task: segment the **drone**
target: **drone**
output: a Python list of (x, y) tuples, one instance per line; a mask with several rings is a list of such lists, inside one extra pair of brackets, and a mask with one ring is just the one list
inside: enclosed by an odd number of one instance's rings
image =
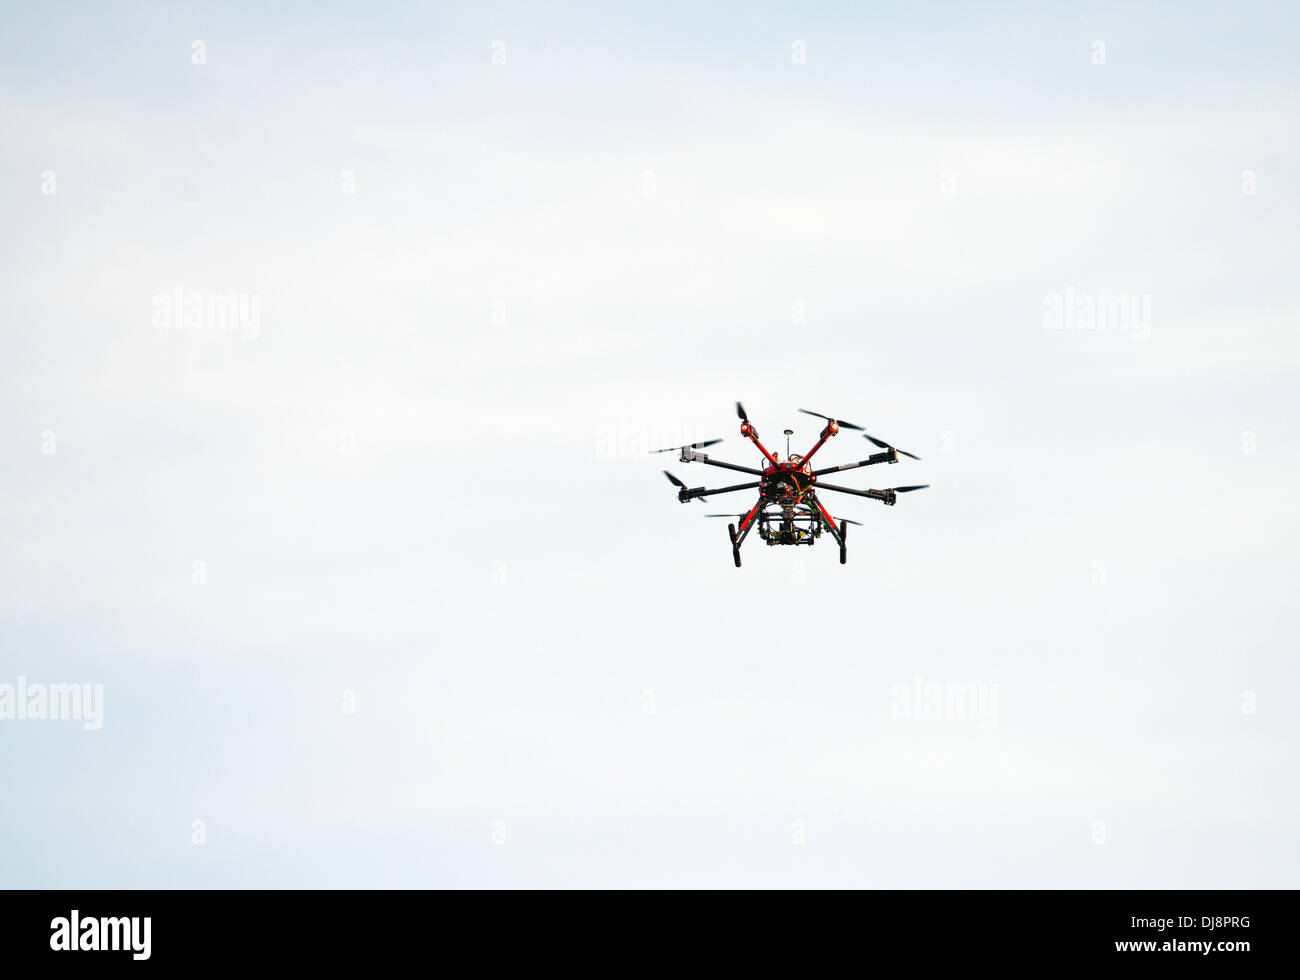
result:
[[(794, 431), (786, 428), (787, 452), (784, 460), (765, 449), (741, 402), (736, 403), (742, 437), (749, 439), (763, 456), (766, 465), (759, 469), (714, 459), (698, 450), (722, 442), (718, 438), (654, 451), (650, 454), (677, 451), (683, 463), (698, 462), (756, 476), (759, 480), (713, 489), (702, 487), (691, 488), (665, 469), (664, 474), (677, 489), (680, 503), (746, 490), (758, 489), (758, 500), (748, 512), (737, 514), (707, 514), (709, 518), (740, 518), (740, 525), (728, 524), (734, 564), (741, 568), (740, 547), (756, 525), (760, 538), (770, 545), (813, 545), (825, 530), (838, 543), (840, 564), (847, 563), (847, 524), (861, 526), (861, 522), (840, 518), (837, 522), (818, 499), (817, 491), (825, 490), (878, 500), (888, 506), (895, 506), (898, 494), (929, 488), (928, 484), (861, 490), (820, 482), (819, 476), (882, 463), (897, 464), (900, 455), (919, 461), (919, 457), (866, 433), (862, 426), (804, 409), (798, 411), (827, 421), (815, 445), (804, 455), (790, 454), (789, 440)], [(812, 470), (811, 459), (841, 428), (863, 432), (863, 437), (881, 450), (861, 461)]]

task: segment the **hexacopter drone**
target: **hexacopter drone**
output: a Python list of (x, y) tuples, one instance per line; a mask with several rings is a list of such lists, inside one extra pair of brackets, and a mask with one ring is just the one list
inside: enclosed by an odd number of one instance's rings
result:
[[(762, 470), (717, 460), (695, 450), (723, 441), (716, 439), (654, 451), (652, 453), (679, 451), (682, 463), (697, 462), (755, 475), (758, 481), (712, 489), (688, 487), (665, 469), (665, 475), (678, 489), (678, 500), (682, 503), (715, 495), (757, 488), (758, 500), (746, 514), (709, 514), (705, 517), (743, 517), (738, 531), (734, 523), (728, 525), (735, 566), (741, 567), (740, 547), (756, 523), (761, 537), (768, 545), (813, 545), (825, 528), (839, 544), (841, 565), (846, 562), (846, 525), (862, 523), (841, 518), (838, 524), (817, 498), (816, 490), (821, 489), (875, 499), (893, 507), (899, 494), (927, 488), (929, 484), (895, 487), (883, 490), (860, 490), (818, 482), (820, 475), (882, 463), (897, 463), (900, 454), (919, 461), (920, 457), (897, 448), (866, 433), (861, 426), (800, 408), (800, 412), (827, 420), (816, 444), (804, 456), (789, 453), (790, 428), (783, 431), (787, 438), (787, 458), (783, 461), (763, 446), (740, 401), (736, 403), (741, 435), (751, 440), (768, 464)], [(863, 437), (883, 451), (862, 460), (812, 471), (810, 461), (825, 442), (842, 428), (863, 431)]]

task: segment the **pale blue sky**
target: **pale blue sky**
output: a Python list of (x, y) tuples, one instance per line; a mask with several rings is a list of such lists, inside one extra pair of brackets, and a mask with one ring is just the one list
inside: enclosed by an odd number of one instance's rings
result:
[[(1, 514), (0, 679), (104, 684), (104, 727), (0, 720), (0, 884), (15, 886), (459, 886), (1296, 887), (1297, 823), (1297, 461), (1297, 14), (1289, 5), (813, 5), (665, 4), (598, 13), (574, 6), (323, 4), (9, 7), (0, 16)], [(788, 425), (807, 444), (818, 428), (798, 407), (846, 416), (925, 459), (841, 477), (854, 487), (933, 483), (892, 507), (824, 494), (855, 526), (845, 567), (828, 541), (804, 552), (746, 543), (744, 569), (732, 568), (724, 523), (699, 518), (744, 498), (680, 507), (645, 447), (716, 434), (718, 457), (749, 463), (732, 408), (739, 397), (770, 442)], [(259, 337), (153, 330), (152, 299), (175, 290), (257, 296)], [(1150, 333), (1046, 330), (1044, 300), (1068, 290), (1150, 297)], [(998, 725), (894, 718), (892, 690), (914, 681), (998, 690)], [(863, 458), (872, 448), (845, 432), (822, 451), (825, 465)], [(722, 471), (668, 464), (692, 486), (731, 482)]]

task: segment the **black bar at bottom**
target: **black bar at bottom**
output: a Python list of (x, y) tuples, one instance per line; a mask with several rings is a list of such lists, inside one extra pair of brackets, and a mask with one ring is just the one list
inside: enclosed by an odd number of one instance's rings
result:
[(909, 969), (926, 976), (938, 965), (985, 969), (1003, 965), (1168, 964), (1177, 970), (1197, 961), (1236, 971), (1292, 960), (1296, 941), (1292, 923), (1293, 891), (1087, 891), (694, 892), (194, 891), (0, 891), (0, 955), (9, 976), (13, 968), (165, 970), (257, 966), (374, 970), (416, 961), (437, 972), (463, 960), (472, 969), (496, 969), (512, 960), (536, 968), (584, 963), (618, 969), (637, 963), (668, 969), (702, 958), (819, 972), (835, 960)]

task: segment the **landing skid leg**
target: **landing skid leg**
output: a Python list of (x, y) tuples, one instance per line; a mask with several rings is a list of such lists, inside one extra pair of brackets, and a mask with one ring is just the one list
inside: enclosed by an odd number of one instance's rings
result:
[(736, 567), (741, 567), (741, 562), (739, 550), (749, 532), (754, 528), (755, 518), (763, 504), (763, 499), (760, 495), (758, 501), (745, 517), (738, 533), (734, 525), (728, 525), (729, 534), (732, 542), (733, 558)]
[(845, 564), (847, 560), (846, 542), (847, 528), (846, 524), (837, 525), (832, 518), (813, 493), (809, 493), (808, 497), (821, 513), (826, 528), (839, 545), (840, 551), (840, 563)]

